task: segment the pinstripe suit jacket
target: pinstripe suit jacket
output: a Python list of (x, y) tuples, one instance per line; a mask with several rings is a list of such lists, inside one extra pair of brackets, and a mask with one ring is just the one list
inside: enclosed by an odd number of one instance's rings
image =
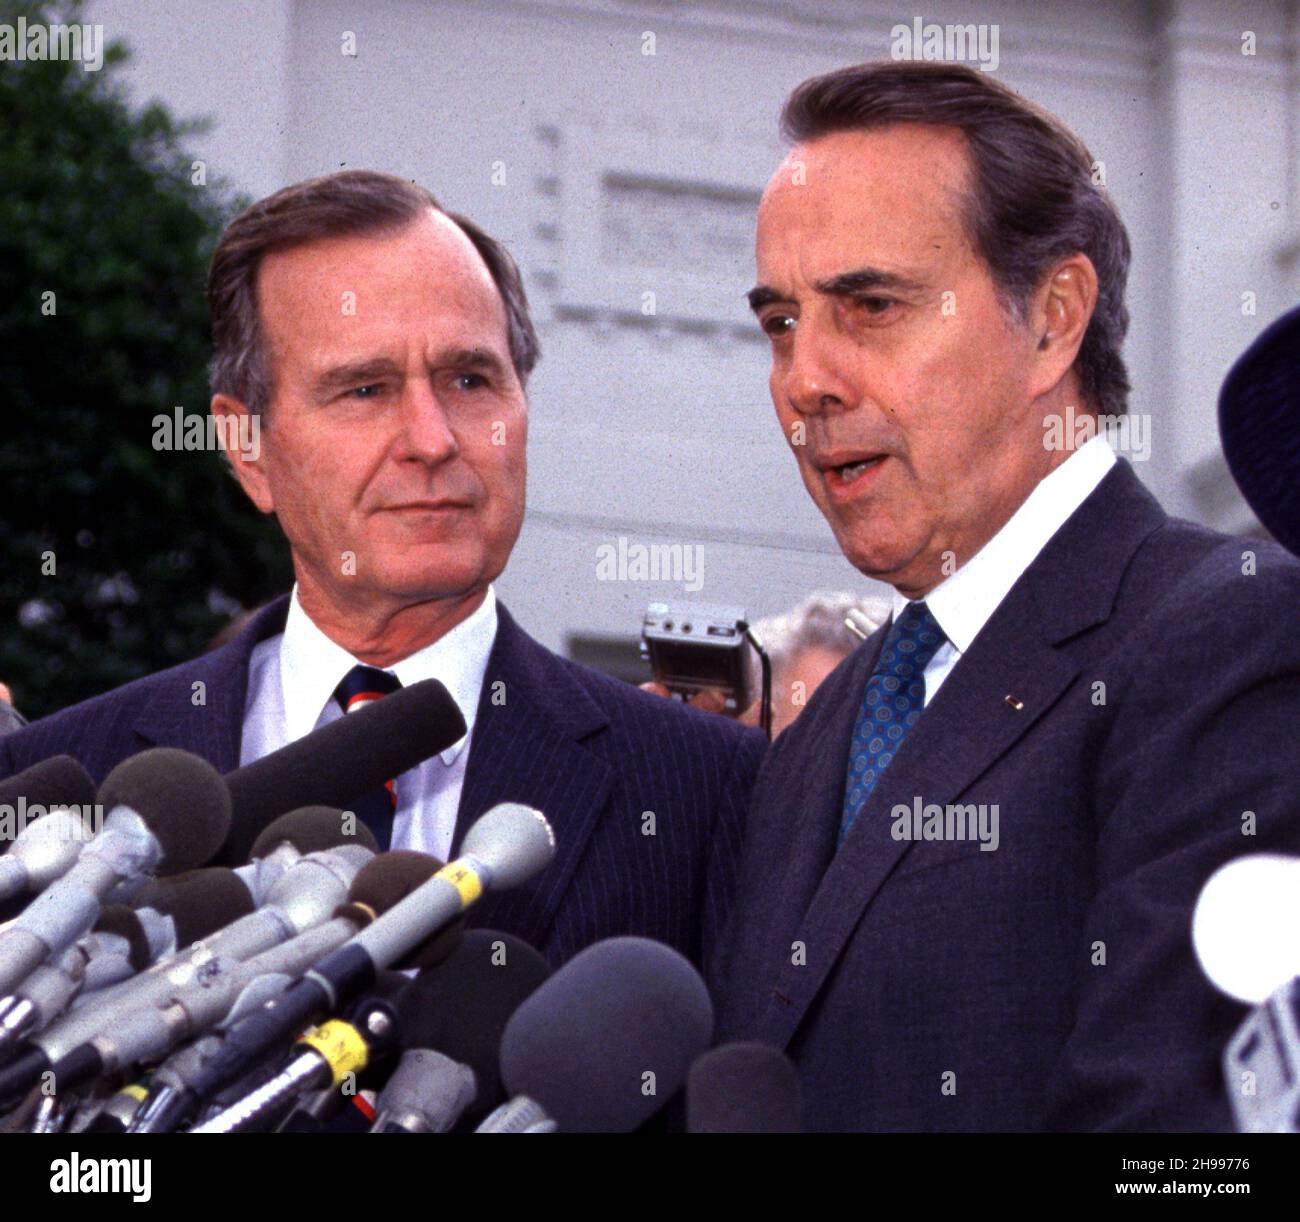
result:
[[(502, 929), (532, 942), (556, 965), (600, 938), (631, 933), (661, 940), (702, 964), (730, 905), (747, 798), (766, 744), (758, 732), (641, 691), (559, 657), (539, 645), (498, 605), (499, 627), (487, 668), (459, 810), (453, 853), (474, 820), (499, 801), (519, 801), (543, 810), (555, 829), (558, 853), (546, 871), (515, 891), (486, 896), (471, 913), (470, 924)], [(256, 643), (283, 630), (288, 603), (286, 596), (264, 608), (234, 641), (206, 656), (132, 683), (41, 720), (0, 740), (0, 778), (55, 754), (70, 753), (99, 781), (121, 760), (152, 746), (179, 747), (203, 757), (223, 773), (238, 767), (250, 654)], [(205, 704), (196, 706), (193, 697), (196, 683), (205, 684)]]

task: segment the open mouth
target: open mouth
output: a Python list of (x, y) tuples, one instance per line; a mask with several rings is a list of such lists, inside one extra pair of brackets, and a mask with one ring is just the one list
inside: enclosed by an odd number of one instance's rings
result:
[(835, 490), (847, 490), (880, 467), (888, 456), (884, 453), (826, 468), (825, 472), (828, 484)]

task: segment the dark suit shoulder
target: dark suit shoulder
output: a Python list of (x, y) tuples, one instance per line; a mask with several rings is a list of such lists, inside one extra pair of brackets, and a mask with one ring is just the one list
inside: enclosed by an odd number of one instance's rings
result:
[(1271, 541), (1221, 534), (1189, 522), (1173, 519), (1148, 537), (1135, 554), (1119, 600), (1140, 616), (1160, 653), (1176, 650), (1181, 643), (1211, 655), (1217, 651), (1227, 663), (1233, 659), (1227, 643), (1246, 635), (1270, 641), (1290, 656), (1299, 642), (1288, 624), (1300, 599), (1300, 561)]
[(138, 712), (145, 707), (169, 674), (185, 668), (181, 666), (166, 672), (143, 677), (39, 719), (6, 739), (4, 746), (10, 762), (9, 772), (18, 772), (49, 756), (67, 753), (86, 763), (84, 741), (88, 733), (106, 740), (117, 736), (120, 730), (128, 730)]
[(160, 692), (177, 683), (186, 684), (200, 673), (199, 660), (190, 660), (164, 670), (141, 677), (48, 715), (32, 723), (27, 730), (47, 729), (52, 732), (62, 730), (108, 713), (120, 716), (125, 712), (142, 709)]
[(3, 740), (0, 773), (13, 774), (55, 754), (68, 754), (79, 760), (98, 781), (117, 763), (145, 744), (136, 744), (132, 729), (145, 712), (178, 703), (189, 707), (198, 682), (210, 688), (227, 682), (231, 669), (238, 669), (242, 659), (235, 641), (208, 654), (137, 679), (42, 718)]

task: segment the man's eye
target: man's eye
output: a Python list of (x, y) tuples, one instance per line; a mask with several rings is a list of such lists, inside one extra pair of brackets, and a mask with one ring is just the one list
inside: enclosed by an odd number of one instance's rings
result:
[(481, 389), (488, 385), (488, 381), (483, 375), (475, 373), (463, 373), (456, 376), (455, 381), (459, 388), (467, 391)]
[(795, 320), (788, 315), (780, 315), (772, 314), (761, 320), (760, 325), (763, 331), (772, 338), (778, 338), (789, 333), (795, 327)]
[(890, 306), (896, 304), (893, 299), (875, 296), (862, 296), (854, 299), (854, 303), (858, 308), (871, 315), (877, 315), (882, 314), (888, 310)]
[(382, 388), (381, 384), (367, 384), (352, 389), (348, 393), (349, 397), (364, 399), (368, 399), (376, 397), (380, 392)]

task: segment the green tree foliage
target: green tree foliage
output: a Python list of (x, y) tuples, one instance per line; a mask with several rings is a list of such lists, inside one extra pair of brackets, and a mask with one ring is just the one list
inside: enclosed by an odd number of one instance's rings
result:
[[(194, 127), (178, 123), (159, 105), (133, 110), (112, 78), (127, 52), (113, 44), (98, 73), (69, 62), (0, 62), (0, 491), (0, 675), (28, 716), (44, 714), (199, 653), (237, 605), (251, 606), (288, 587), (291, 577), (286, 550), (274, 526), (251, 507), (214, 452), (154, 450), (155, 416), (207, 411), (208, 332), (204, 286), (207, 262), (220, 227), (242, 203), (218, 183), (196, 184), (192, 158), (181, 146)], [(0, 2), (0, 21), (79, 21), (80, 9)]]

